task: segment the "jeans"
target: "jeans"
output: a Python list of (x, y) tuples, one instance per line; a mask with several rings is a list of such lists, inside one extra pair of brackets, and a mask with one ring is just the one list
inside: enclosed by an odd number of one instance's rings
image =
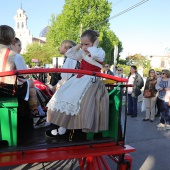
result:
[(160, 109), (158, 105), (158, 100), (157, 98), (156, 105), (155, 107), (157, 108), (157, 114), (160, 115)]
[(130, 114), (136, 116), (137, 116), (137, 105), (138, 97), (132, 97), (131, 94), (128, 94), (128, 114)]
[(166, 101), (160, 100), (158, 97), (157, 99), (159, 109), (160, 107), (160, 112), (161, 116), (160, 123), (166, 124), (164, 123), (166, 123), (170, 124), (170, 116), (168, 103), (164, 102)]

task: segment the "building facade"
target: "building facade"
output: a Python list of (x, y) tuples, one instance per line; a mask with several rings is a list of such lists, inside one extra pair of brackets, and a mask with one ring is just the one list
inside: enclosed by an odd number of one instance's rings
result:
[(46, 41), (46, 37), (41, 37), (39, 38), (33, 37), (29, 29), (28, 30), (27, 22), (28, 18), (25, 11), (21, 8), (20, 7), (17, 11), (16, 15), (14, 16), (15, 24), (14, 31), (15, 29), (16, 37), (19, 38), (21, 40), (22, 46), (21, 54), (25, 53), (27, 48), (28, 43), (29, 44), (32, 44), (33, 42), (37, 42), (41, 44), (44, 44)]
[(166, 69), (170, 69), (170, 56), (166, 55), (168, 56), (164, 56), (152, 55), (154, 56), (150, 56), (151, 63), (151, 67), (153, 68)]

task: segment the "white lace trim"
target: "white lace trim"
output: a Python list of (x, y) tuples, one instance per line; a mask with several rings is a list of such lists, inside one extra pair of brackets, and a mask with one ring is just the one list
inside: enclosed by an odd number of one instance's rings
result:
[(83, 98), (88, 89), (91, 85), (92, 84), (92, 80), (90, 80), (87, 85), (83, 92), (82, 93), (82, 94), (79, 100), (76, 105), (68, 102), (64, 101), (57, 102), (54, 97), (52, 100), (51, 98), (51, 100), (48, 104), (47, 106), (50, 110), (55, 111), (59, 111), (59, 109), (61, 113), (64, 113), (65, 111), (66, 115), (77, 115), (80, 109), (80, 105)]

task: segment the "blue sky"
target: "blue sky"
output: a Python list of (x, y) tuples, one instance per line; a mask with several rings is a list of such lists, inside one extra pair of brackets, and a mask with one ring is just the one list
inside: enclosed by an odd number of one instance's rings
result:
[[(121, 57), (124, 58), (128, 55), (132, 55), (138, 53), (144, 55), (163, 55), (167, 54), (166, 47), (170, 48), (170, 13), (169, 9), (170, 5), (170, 0), (148, 0), (147, 2), (137, 7), (130, 11), (110, 20), (111, 25), (110, 28), (117, 36), (122, 42), (124, 50), (121, 54)], [(28, 27), (31, 33), (34, 37), (38, 37), (42, 29), (50, 23), (51, 14), (60, 14), (65, 1), (63, 0), (22, 0), (22, 9), (25, 10), (28, 17)], [(1, 1), (0, 20), (0, 24), (5, 24), (10, 26), (14, 28), (15, 23), (13, 18), (16, 14), (17, 9), (19, 9), (21, 5), (21, 0), (17, 0), (13, 1)], [(121, 12), (131, 7), (136, 4), (143, 0), (109, 0), (109, 2), (112, 2), (112, 12), (110, 16), (112, 17)]]

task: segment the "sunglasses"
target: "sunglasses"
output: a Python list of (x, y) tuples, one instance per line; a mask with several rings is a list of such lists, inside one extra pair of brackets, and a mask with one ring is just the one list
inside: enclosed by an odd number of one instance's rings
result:
[(159, 73), (156, 75), (161, 75)]
[(117, 71), (121, 71), (123, 70), (119, 70)]
[(106, 66), (104, 67), (108, 67), (110, 66)]

